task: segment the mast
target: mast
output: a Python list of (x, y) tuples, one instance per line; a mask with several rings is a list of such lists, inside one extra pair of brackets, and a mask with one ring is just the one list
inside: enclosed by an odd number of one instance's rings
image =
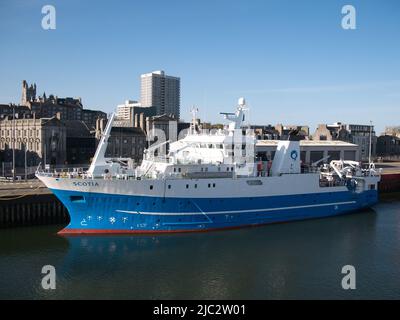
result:
[(369, 139), (370, 137), (369, 142), (369, 168), (371, 164), (371, 160), (372, 146), (372, 121), (370, 121), (370, 134)]

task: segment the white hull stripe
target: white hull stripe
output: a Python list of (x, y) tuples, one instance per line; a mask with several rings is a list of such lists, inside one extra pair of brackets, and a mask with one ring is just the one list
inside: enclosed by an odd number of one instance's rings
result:
[[(247, 210), (220, 211), (209, 211), (204, 213), (210, 214), (231, 214), (238, 213), (263, 212), (274, 211), (294, 209), (308, 208), (328, 206), (338, 205), (353, 204), (357, 201), (348, 201), (346, 202), (340, 202), (328, 203), (308, 205), (296, 206), (285, 207), (273, 208), (255, 209)], [(118, 210), (114, 210), (117, 212), (133, 214), (156, 215), (176, 216), (177, 215), (200, 215), (205, 214), (201, 212), (181, 212), (177, 213), (169, 212), (142, 212), (136, 211)]]

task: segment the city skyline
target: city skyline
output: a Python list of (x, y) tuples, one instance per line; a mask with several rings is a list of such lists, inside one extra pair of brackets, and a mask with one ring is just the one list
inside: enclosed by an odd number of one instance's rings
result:
[[(121, 101), (140, 99), (140, 74), (159, 69), (181, 78), (181, 117), (189, 121), (191, 105), (196, 105), (200, 110), (199, 116), (203, 121), (222, 122), (219, 111), (231, 111), (240, 96), (245, 96), (251, 109), (250, 122), (254, 124), (303, 124), (315, 129), (319, 123), (332, 123), (338, 121), (345, 123), (368, 124), (371, 119), (379, 135), (386, 126), (398, 125), (398, 108), (400, 104), (400, 63), (398, 59), (400, 48), (395, 40), (400, 26), (400, 4), (395, 1), (350, 1), (357, 11), (357, 29), (344, 31), (341, 26), (343, 1), (331, 1), (317, 7), (313, 1), (292, 2), (288, 1), (260, 1), (231, 3), (226, 1), (188, 3), (181, 1), (143, 3), (122, 1), (115, 5), (96, 5), (92, 2), (85, 3), (52, 1), (57, 13), (57, 30), (43, 30), (41, 25), (43, 1), (17, 2), (0, 4), (0, 39), (3, 44), (0, 67), (4, 76), (0, 81), (0, 103), (18, 103), (20, 99), (20, 84), (23, 79), (37, 83), (40, 96), (44, 91), (62, 96), (80, 96), (86, 108), (112, 112)], [(168, 29), (161, 29), (167, 20)]]

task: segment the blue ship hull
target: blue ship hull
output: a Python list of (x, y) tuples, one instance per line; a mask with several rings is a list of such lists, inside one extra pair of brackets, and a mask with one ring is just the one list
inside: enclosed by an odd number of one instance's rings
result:
[(376, 190), (370, 190), (359, 193), (347, 191), (292, 195), (257, 197), (227, 198), (170, 198), (93, 193), (89, 193), (53, 189), (52, 191), (68, 209), (71, 220), (69, 225), (59, 233), (64, 234), (97, 233), (148, 233), (204, 231), (233, 228), (332, 216), (353, 212), (363, 208), (370, 207), (378, 201), (378, 195)]

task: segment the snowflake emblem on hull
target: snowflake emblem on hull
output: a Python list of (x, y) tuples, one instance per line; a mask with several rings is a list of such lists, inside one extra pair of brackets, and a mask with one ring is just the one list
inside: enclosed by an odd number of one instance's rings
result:
[(114, 217), (110, 217), (109, 220), (111, 224), (114, 224), (116, 222), (116, 218)]

